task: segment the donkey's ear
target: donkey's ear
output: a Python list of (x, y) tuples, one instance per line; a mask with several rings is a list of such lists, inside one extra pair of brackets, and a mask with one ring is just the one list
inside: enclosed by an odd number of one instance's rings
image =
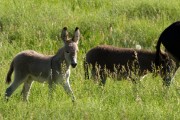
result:
[(77, 42), (77, 44), (80, 38), (80, 32), (78, 27), (76, 27), (75, 30), (74, 35), (72, 41)]
[(68, 40), (68, 36), (67, 27), (64, 27), (62, 30), (61, 35), (61, 39), (62, 39), (64, 43)]

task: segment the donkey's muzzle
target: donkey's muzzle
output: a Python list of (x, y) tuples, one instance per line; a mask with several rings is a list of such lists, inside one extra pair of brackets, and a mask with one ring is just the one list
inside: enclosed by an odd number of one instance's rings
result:
[(77, 65), (77, 63), (72, 63), (71, 65), (74, 69)]

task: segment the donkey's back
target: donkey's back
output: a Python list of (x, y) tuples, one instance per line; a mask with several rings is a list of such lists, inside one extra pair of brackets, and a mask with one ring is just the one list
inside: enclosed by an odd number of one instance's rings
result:
[(51, 56), (48, 56), (44, 55), (32, 50), (28, 50), (21, 52), (15, 57), (13, 61), (13, 65), (15, 72), (18, 72), (23, 73), (27, 75), (31, 75), (37, 77), (47, 78), (49, 75), (51, 63)]
[(86, 55), (86, 61), (88, 64), (92, 64), (92, 66), (98, 65), (102, 68), (107, 67), (105, 68), (111, 71), (115, 70), (114, 69), (114, 67), (121, 65), (119, 66), (123, 66), (128, 67), (128, 65), (131, 66), (136, 59), (139, 63), (139, 67), (140, 65), (141, 70), (152, 70), (151, 64), (152, 64), (155, 58), (155, 52), (147, 51), (143, 50), (139, 50), (131, 48), (120, 48), (108, 45), (100, 45), (90, 50)]

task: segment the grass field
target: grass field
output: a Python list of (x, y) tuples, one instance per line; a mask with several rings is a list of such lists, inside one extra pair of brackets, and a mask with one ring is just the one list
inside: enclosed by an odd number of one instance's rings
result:
[[(109, 78), (105, 87), (101, 88), (91, 80), (84, 80), (83, 59), (87, 51), (91, 48), (100, 44), (108, 44), (120, 47), (130, 47), (135, 48), (136, 45), (141, 45), (142, 49), (155, 50), (156, 43), (161, 32), (172, 23), (180, 19), (180, 1), (176, 0), (89, 0), (6, 0), (0, 0), (0, 55), (0, 66), (1, 70), (0, 75), (0, 120), (46, 120), (64, 120), (73, 119), (77, 120), (81, 119), (86, 120), (109, 120), (114, 119), (133, 120), (137, 119), (154, 120), (176, 120), (180, 119), (180, 72), (178, 71), (170, 87), (166, 88), (162, 86), (162, 80), (159, 76), (155, 77), (151, 74), (147, 75), (140, 84), (134, 85), (130, 82), (126, 80), (118, 81)], [(8, 85), (5, 84), (5, 78), (12, 58), (19, 52), (23, 50), (32, 49), (44, 54), (55, 54), (58, 49), (63, 46), (62, 40), (57, 37), (64, 26), (67, 26), (71, 33), (77, 25), (80, 29), (81, 33), (81, 38), (79, 43), (78, 64), (76, 68), (71, 70), (70, 83), (77, 99), (74, 105), (61, 86), (57, 87), (53, 94), (53, 98), (48, 98), (48, 85), (35, 82), (32, 87), (29, 99), (29, 102), (23, 102), (20, 94), (22, 86), (15, 91), (7, 103), (4, 99), (4, 93)]]

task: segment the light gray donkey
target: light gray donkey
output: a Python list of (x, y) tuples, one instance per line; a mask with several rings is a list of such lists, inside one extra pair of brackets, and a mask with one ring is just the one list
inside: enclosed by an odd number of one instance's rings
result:
[(80, 32), (78, 27), (76, 27), (75, 32), (73, 38), (69, 38), (67, 30), (67, 27), (64, 27), (61, 34), (61, 37), (64, 43), (64, 46), (58, 50), (56, 54), (54, 56), (50, 55), (44, 55), (36, 52), (32, 50), (23, 51), (16, 55), (16, 56), (13, 60), (10, 66), (10, 68), (7, 74), (6, 82), (9, 83), (11, 82), (11, 76), (14, 70), (14, 80), (12, 84), (6, 89), (5, 96), (7, 100), (11, 95), (17, 88), (19, 86), (23, 83), (24, 83), (23, 89), (22, 90), (23, 100), (27, 101), (28, 99), (28, 95), (33, 81), (43, 82), (47, 82), (49, 84), (50, 92), (51, 94), (52, 90), (53, 83), (60, 83), (64, 88), (67, 93), (72, 96), (72, 101), (76, 100), (71, 89), (69, 81), (70, 73), (70, 67), (71, 65), (74, 69), (75, 68), (77, 64), (77, 60), (78, 42), (80, 38)]

